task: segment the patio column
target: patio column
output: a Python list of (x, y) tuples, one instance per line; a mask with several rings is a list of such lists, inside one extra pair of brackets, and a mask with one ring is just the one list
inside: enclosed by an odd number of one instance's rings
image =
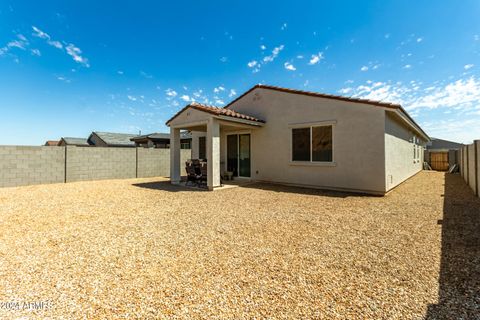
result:
[(170, 176), (171, 184), (177, 184), (181, 181), (180, 170), (180, 129), (175, 128), (171, 127), (170, 130)]
[(207, 149), (207, 181), (208, 189), (212, 190), (216, 187), (220, 186), (220, 126), (217, 119), (211, 117), (208, 122), (207, 127), (207, 137), (206, 141)]

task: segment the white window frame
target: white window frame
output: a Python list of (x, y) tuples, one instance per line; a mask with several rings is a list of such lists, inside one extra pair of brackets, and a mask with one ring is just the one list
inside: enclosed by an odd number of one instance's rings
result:
[[(336, 166), (335, 157), (335, 130), (336, 120), (329, 120), (327, 121), (322, 121), (305, 123), (301, 123), (289, 124), (289, 148), (290, 152), (289, 157), (289, 164), (296, 166)], [(313, 156), (312, 131), (314, 127), (324, 127), (329, 125), (332, 129), (332, 161), (313, 161)], [(310, 161), (301, 161), (293, 160), (293, 142), (292, 138), (293, 134), (293, 129), (301, 129), (310, 128)]]

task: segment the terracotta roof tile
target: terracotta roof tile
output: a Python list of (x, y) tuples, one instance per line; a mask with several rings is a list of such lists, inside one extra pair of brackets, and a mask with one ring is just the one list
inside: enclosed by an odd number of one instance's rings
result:
[(194, 102), (188, 105), (178, 112), (170, 119), (166, 122), (167, 126), (171, 121), (188, 108), (191, 108), (208, 113), (219, 116), (225, 116), (229, 117), (242, 119), (261, 123), (265, 123), (265, 121), (248, 115), (242, 114), (230, 109), (202, 104)]

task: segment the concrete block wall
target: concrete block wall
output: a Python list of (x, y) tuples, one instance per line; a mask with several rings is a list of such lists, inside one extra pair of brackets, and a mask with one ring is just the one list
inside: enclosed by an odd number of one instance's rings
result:
[(0, 187), (11, 187), (38, 184), (57, 183), (63, 183), (65, 178), (65, 147), (47, 147), (19, 146), (0, 146)]
[(66, 152), (66, 181), (69, 182), (91, 180), (114, 179), (136, 178), (136, 152), (135, 148), (119, 148), (97, 147), (93, 148), (83, 147), (68, 146)]
[(138, 161), (137, 165), (139, 178), (147, 177), (164, 176), (168, 176), (170, 168), (169, 162), (170, 162), (170, 149), (137, 148), (138, 156)]
[(465, 181), (470, 187), (476, 195), (480, 197), (480, 140), (475, 140), (473, 144), (465, 146), (460, 150), (461, 166), (461, 174)]

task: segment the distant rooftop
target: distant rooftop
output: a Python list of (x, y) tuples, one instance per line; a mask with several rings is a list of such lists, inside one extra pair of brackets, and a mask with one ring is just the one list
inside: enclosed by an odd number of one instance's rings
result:
[(67, 137), (63, 137), (60, 139), (64, 141), (66, 145), (88, 146), (89, 144), (87, 139), (85, 138)]
[[(168, 133), (153, 133), (149, 134), (137, 136), (136, 136), (130, 139), (130, 140), (135, 141), (147, 139), (157, 140), (162, 139), (169, 140), (170, 138), (170, 134)], [(191, 139), (192, 137), (191, 133), (190, 132), (182, 131), (180, 134), (180, 138), (183, 139)]]
[(134, 142), (130, 139), (134, 138), (139, 136), (135, 134), (115, 133), (107, 132), (103, 132), (93, 131), (95, 132), (91, 133), (96, 135), (108, 145), (127, 146), (134, 146)]

